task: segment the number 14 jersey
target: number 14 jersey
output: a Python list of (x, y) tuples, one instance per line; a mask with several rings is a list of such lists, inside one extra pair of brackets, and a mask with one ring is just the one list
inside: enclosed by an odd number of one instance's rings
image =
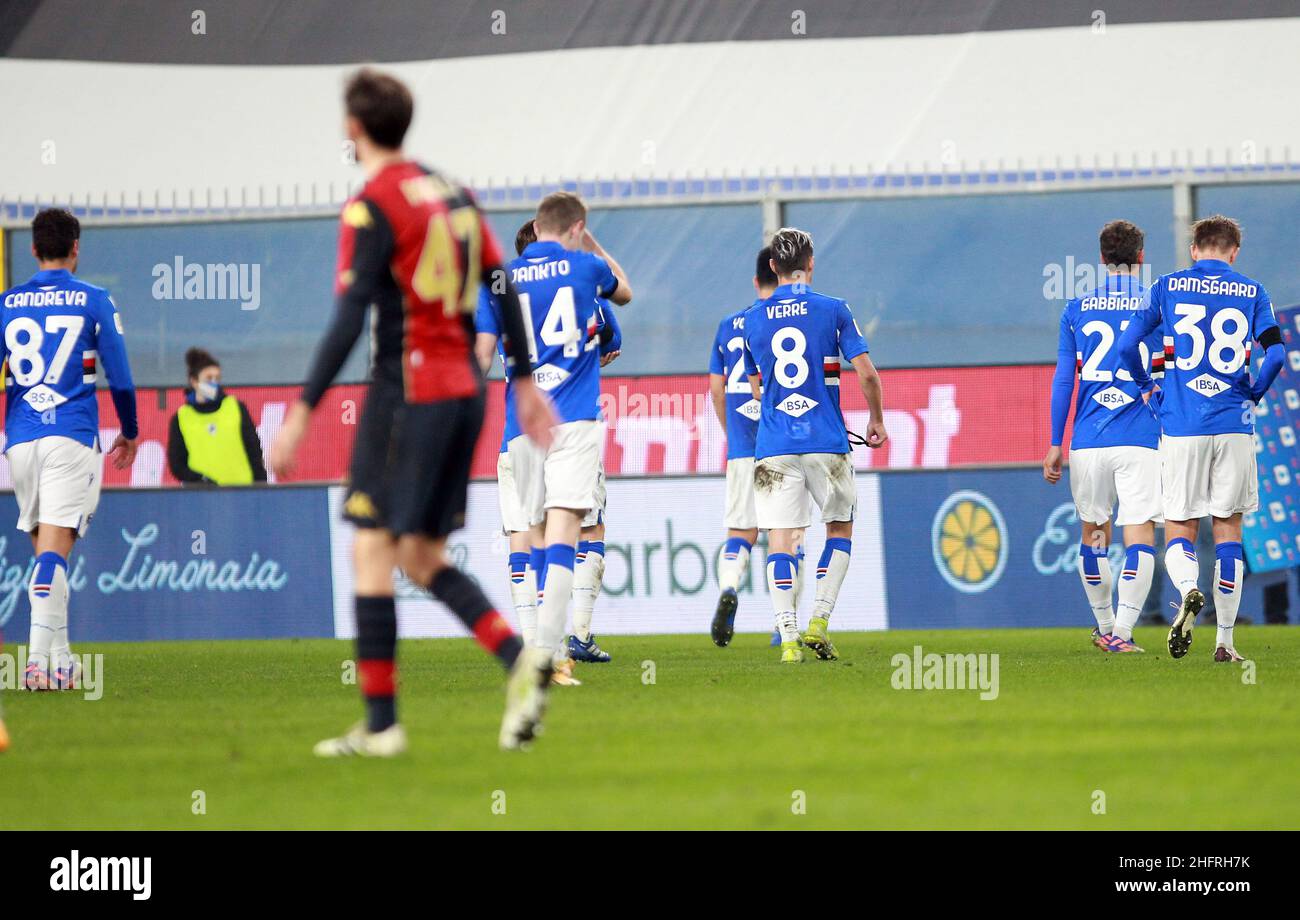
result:
[(848, 453), (850, 449), (839, 401), (840, 355), (850, 361), (869, 349), (845, 301), (813, 292), (804, 286), (782, 285), (767, 300), (757, 303), (744, 314), (743, 329), (747, 374), (759, 374), (762, 387), (761, 409), (755, 448), (755, 460), (787, 454)]

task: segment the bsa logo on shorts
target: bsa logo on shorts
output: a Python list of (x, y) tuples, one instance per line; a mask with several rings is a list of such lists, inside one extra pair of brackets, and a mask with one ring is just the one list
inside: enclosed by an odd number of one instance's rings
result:
[(932, 521), (932, 553), (937, 570), (951, 586), (964, 593), (981, 593), (996, 584), (1005, 568), (1008, 552), (1008, 536), (1005, 522), (997, 506), (986, 496), (976, 491), (962, 490), (952, 494), (940, 506)]
[(810, 397), (794, 394), (777, 404), (777, 409), (795, 418), (799, 417), (816, 407), (819, 403)]

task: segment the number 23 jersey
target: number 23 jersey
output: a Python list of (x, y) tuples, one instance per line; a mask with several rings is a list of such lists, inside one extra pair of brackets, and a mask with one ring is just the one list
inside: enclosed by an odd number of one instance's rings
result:
[(788, 454), (848, 453), (850, 449), (839, 403), (840, 355), (849, 361), (869, 350), (846, 302), (793, 285), (782, 285), (766, 300), (752, 306), (744, 315), (745, 362), (748, 375), (759, 374), (762, 387), (761, 410), (755, 449), (755, 459)]
[[(1069, 302), (1061, 315), (1057, 360), (1073, 363), (1078, 379), (1071, 449), (1135, 446), (1154, 449), (1159, 446), (1160, 426), (1154, 411), (1142, 399), (1139, 388), (1122, 364), (1118, 340), (1143, 302), (1144, 289), (1136, 278), (1125, 274), (1108, 277), (1105, 286)], [(1164, 359), (1162, 336), (1158, 330), (1145, 335), (1140, 344), (1143, 363), (1155, 379), (1160, 383)]]

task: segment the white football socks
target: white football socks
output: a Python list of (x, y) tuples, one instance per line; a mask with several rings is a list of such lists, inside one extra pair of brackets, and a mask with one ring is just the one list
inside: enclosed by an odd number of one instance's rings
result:
[(1181, 598), (1185, 598), (1190, 591), (1196, 588), (1199, 576), (1199, 565), (1195, 549), (1192, 543), (1184, 538), (1176, 538), (1168, 543), (1165, 558), (1165, 567), (1171, 581), (1179, 592)]
[(1118, 587), (1118, 605), (1113, 633), (1126, 641), (1132, 641), (1132, 632), (1149, 594), (1154, 572), (1154, 548), (1146, 544), (1134, 544), (1126, 548), (1125, 560)]
[(828, 620), (835, 606), (839, 592), (847, 572), (851, 556), (851, 541), (846, 538), (828, 538), (818, 563), (816, 575), (816, 594), (814, 608), (814, 616)]
[(539, 608), (536, 641), (537, 648), (552, 656), (557, 652), (564, 636), (569, 602), (572, 594), (574, 581), (575, 547), (567, 544), (553, 544), (546, 549), (546, 570), (543, 590)]
[(1240, 604), (1244, 579), (1244, 554), (1241, 542), (1217, 543), (1214, 586), (1214, 596), (1217, 625), (1216, 636), (1216, 647), (1233, 648), (1233, 630)]
[(1112, 603), (1112, 577), (1106, 548), (1096, 548), (1082, 543), (1079, 548), (1078, 572), (1099, 631), (1103, 635), (1109, 635), (1114, 631), (1115, 618)]
[(573, 593), (573, 619), (574, 633), (579, 640), (585, 642), (590, 638), (593, 613), (602, 585), (605, 558), (604, 553), (604, 543), (597, 541), (583, 541), (579, 547), (576, 559)]
[(520, 629), (524, 646), (529, 647), (535, 644), (537, 621), (537, 574), (528, 564), (529, 554), (520, 552), (510, 554), (510, 585), (511, 597)]
[(798, 622), (794, 596), (795, 560), (792, 555), (783, 553), (773, 553), (768, 556), (767, 574), (769, 590), (775, 613), (775, 623), (783, 642), (793, 642), (798, 640), (799, 636)]
[(751, 545), (747, 540), (737, 537), (731, 537), (725, 542), (719, 557), (717, 570), (720, 590), (738, 590), (742, 575), (749, 564)]
[(28, 663), (37, 665), (47, 672), (70, 665), (70, 652), (67, 627), (69, 592), (66, 574), (67, 564), (63, 557), (53, 552), (46, 552), (38, 556), (28, 587), (28, 594), (31, 605), (31, 624), (29, 634)]

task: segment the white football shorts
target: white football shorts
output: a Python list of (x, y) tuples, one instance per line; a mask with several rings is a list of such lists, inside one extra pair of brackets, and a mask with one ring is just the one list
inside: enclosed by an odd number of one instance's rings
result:
[(724, 524), (727, 529), (748, 530), (758, 527), (754, 493), (754, 473), (755, 461), (753, 457), (728, 459), (726, 466), (726, 502)]
[(1114, 446), (1094, 448), (1072, 449), (1069, 456), (1070, 486), (1079, 520), (1099, 526), (1110, 521), (1117, 502), (1119, 509), (1115, 519), (1116, 526), (1127, 526), (1162, 520), (1161, 475), (1160, 452), (1156, 449), (1137, 446)]
[(1245, 433), (1188, 436), (1163, 436), (1160, 447), (1164, 516), (1166, 520), (1182, 521), (1211, 516), (1224, 518), (1240, 512), (1253, 512), (1259, 507), (1257, 469), (1253, 435)]
[(19, 507), (17, 529), (30, 533), (38, 523), (69, 528), (84, 536), (97, 508), (102, 484), (103, 454), (99, 449), (64, 436), (47, 436), (12, 446), (5, 451), (10, 465), (15, 496)]
[(823, 522), (848, 522), (853, 520), (856, 507), (856, 489), (850, 454), (813, 453), (809, 454), (771, 456), (756, 462), (754, 478), (754, 492), (758, 526), (762, 529), (809, 527), (812, 521), (809, 498), (819, 506)]

